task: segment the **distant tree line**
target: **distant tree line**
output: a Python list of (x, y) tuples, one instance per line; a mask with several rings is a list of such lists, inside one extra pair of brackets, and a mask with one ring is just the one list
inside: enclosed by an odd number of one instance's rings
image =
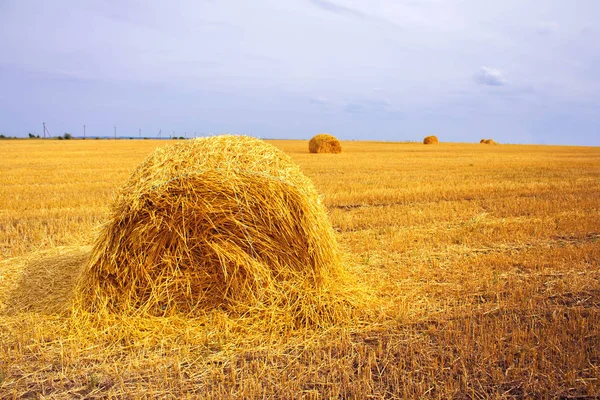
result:
[[(64, 135), (56, 137), (53, 139), (64, 140), (69, 140), (73, 139), (73, 136), (69, 133), (64, 133)], [(5, 139), (21, 139), (21, 138), (14, 136), (8, 136), (1, 134), (0, 135), (0, 140)], [(35, 135), (31, 133), (28, 133), (28, 138), (31, 139), (41, 139), (40, 135)]]
[[(52, 137), (49, 139), (66, 140), (70, 140), (75, 138), (69, 133), (65, 132), (62, 136)], [(5, 139), (27, 139), (27, 138), (22, 138), (14, 136), (8, 136), (1, 134), (0, 135), (0, 140)], [(41, 139), (40, 135), (35, 135), (31, 133), (28, 133), (28, 140), (29, 139)], [(187, 139), (183, 136), (174, 136), (170, 139), (177, 140), (184, 140)], [(151, 138), (145, 137), (142, 139), (149, 139)], [(100, 139), (99, 137), (95, 137), (94, 139)], [(131, 139), (135, 139), (132, 137), (128, 138)]]

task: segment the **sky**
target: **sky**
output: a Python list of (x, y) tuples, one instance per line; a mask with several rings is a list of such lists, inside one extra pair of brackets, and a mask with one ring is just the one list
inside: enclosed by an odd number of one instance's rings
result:
[(345, 140), (418, 141), (431, 133), (448, 142), (475, 142), (488, 137), (502, 143), (600, 145), (600, 0), (501, 0), (173, 0), (0, 0), (0, 133), (9, 136), (42, 135), (43, 121), (52, 135), (83, 135), (83, 124), (88, 136), (113, 136), (115, 127), (119, 136), (163, 136), (196, 136), (228, 132), (267, 138), (308, 139), (323, 131)]

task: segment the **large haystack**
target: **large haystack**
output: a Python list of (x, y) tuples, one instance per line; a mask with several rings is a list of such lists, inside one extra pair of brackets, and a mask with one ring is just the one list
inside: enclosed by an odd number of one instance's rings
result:
[(335, 137), (331, 135), (327, 134), (318, 134), (312, 138), (309, 142), (309, 149), (310, 153), (332, 153), (336, 154), (341, 153), (342, 149), (339, 140)]
[(239, 315), (261, 309), (286, 309), (296, 320), (305, 323), (327, 317), (326, 303), (321, 294), (334, 284), (340, 271), (337, 246), (332, 228), (318, 194), (311, 182), (288, 156), (273, 146), (258, 139), (242, 136), (224, 135), (187, 141), (155, 150), (134, 172), (113, 205), (111, 218), (97, 239), (89, 264), (80, 282), (83, 305), (92, 310), (102, 306), (114, 312), (159, 315), (200, 315), (216, 308)]
[(426, 144), (438, 144), (439, 142), (438, 138), (437, 137), (432, 135), (433, 136), (429, 136), (425, 137), (423, 143)]

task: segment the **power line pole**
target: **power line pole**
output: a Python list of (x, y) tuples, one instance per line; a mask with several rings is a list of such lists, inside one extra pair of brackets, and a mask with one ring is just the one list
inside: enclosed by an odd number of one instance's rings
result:
[(43, 122), (43, 134), (44, 136), (42, 137), (47, 138), (45, 137), (51, 138), (51, 136), (48, 130), (47, 130), (45, 122)]
[(114, 126), (114, 138), (116, 141), (117, 137), (117, 133), (116, 126)]
[(161, 138), (161, 136), (162, 130), (160, 129), (158, 134), (157, 137), (157, 138)]
[(86, 138), (86, 125), (83, 125), (84, 136), (83, 137), (84, 141)]

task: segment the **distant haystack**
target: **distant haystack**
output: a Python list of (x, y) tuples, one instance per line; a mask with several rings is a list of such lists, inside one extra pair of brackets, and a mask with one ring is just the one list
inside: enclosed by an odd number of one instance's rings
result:
[(196, 315), (219, 309), (239, 315), (267, 309), (272, 317), (278, 313), (287, 313), (285, 318), (303, 324), (322, 321), (344, 313), (338, 309), (333, 311), (332, 288), (339, 284), (340, 268), (338, 249), (332, 228), (318, 194), (312, 183), (286, 154), (266, 142), (251, 137), (224, 135), (191, 140), (158, 149), (135, 170), (113, 205), (111, 218), (97, 239), (90, 261), (79, 286), (83, 306), (91, 310), (103, 308), (116, 313), (164, 316), (173, 314)]
[(494, 141), (494, 140), (490, 138), (491, 139), (482, 139), (480, 140), (480, 144), (498, 144), (498, 143)]
[(438, 144), (439, 142), (438, 138), (437, 137), (432, 135), (433, 136), (429, 136), (425, 137), (423, 143), (426, 144)]
[(327, 134), (318, 134), (312, 138), (309, 142), (309, 149), (310, 153), (335, 153), (333, 154), (341, 153), (342, 149), (339, 140), (335, 137), (331, 135)]

